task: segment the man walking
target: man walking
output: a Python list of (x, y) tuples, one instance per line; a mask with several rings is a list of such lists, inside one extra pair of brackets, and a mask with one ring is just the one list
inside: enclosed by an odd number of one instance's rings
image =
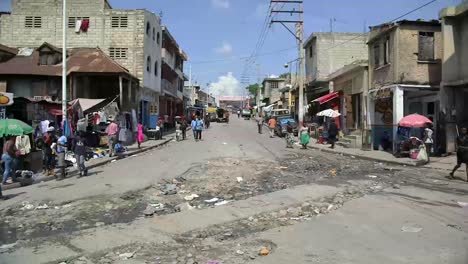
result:
[(196, 124), (195, 128), (196, 132), (196, 140), (202, 140), (202, 132), (204, 124), (202, 119), (198, 117), (196, 119)]
[(261, 134), (262, 134), (262, 129), (264, 122), (264, 120), (261, 113), (260, 113), (257, 118), (256, 120), (258, 128), (258, 133)]
[(338, 128), (335, 122), (335, 119), (332, 118), (328, 130), (328, 140), (331, 145), (330, 149), (331, 147), (333, 150), (335, 146), (335, 142), (338, 134)]
[(109, 158), (110, 157), (112, 157), (114, 153), (114, 148), (118, 138), (118, 132), (119, 128), (115, 120), (111, 120), (110, 124), (107, 127), (105, 131), (108, 136)]
[(87, 176), (87, 168), (85, 167), (86, 147), (86, 142), (84, 137), (83, 132), (79, 132), (73, 141), (73, 150), (78, 165), (79, 173), (79, 178), (83, 176)]
[(187, 125), (187, 121), (186, 121), (185, 117), (184, 117), (181, 122), (180, 128), (182, 132), (182, 140), (185, 140), (186, 138)]
[(65, 178), (66, 174), (66, 167), (65, 156), (67, 148), (67, 138), (63, 133), (63, 131), (60, 131), (59, 134), (60, 136), (57, 141), (56, 150), (58, 161), (58, 168), (60, 169), (60, 173), (57, 179), (58, 180), (62, 180)]
[(276, 119), (273, 117), (271, 117), (268, 122), (269, 128), (270, 138), (273, 138), (274, 136), (274, 131), (276, 127), (277, 123)]
[(191, 122), (191, 127), (195, 141), (197, 140), (197, 135), (198, 137), (197, 133), (196, 128), (197, 117), (193, 117), (192, 121)]
[(457, 139), (457, 163), (454, 168), (450, 174), (450, 177), (453, 178), (454, 176), (455, 171), (459, 168), (460, 168), (462, 163), (465, 163), (466, 167), (467, 182), (468, 180), (468, 131), (466, 127), (464, 129), (463, 127), (461, 133)]
[(431, 123), (427, 123), (424, 132), (424, 142), (426, 150), (428, 160), (427, 161), (428, 164), (430, 160), (430, 156), (433, 144), (433, 134), (432, 125)]

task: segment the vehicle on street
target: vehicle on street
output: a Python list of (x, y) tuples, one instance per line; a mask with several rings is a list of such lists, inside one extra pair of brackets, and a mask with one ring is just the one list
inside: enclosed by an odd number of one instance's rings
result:
[(249, 120), (250, 119), (252, 114), (251, 111), (252, 110), (247, 109), (243, 109), (241, 114), (242, 116), (245, 120)]
[(275, 134), (280, 137), (284, 137), (286, 134), (287, 129), (286, 129), (288, 122), (293, 126), (293, 132), (294, 136), (297, 136), (298, 134), (298, 125), (294, 119), (290, 117), (278, 117), (277, 120), (277, 124), (275, 130)]
[(265, 120), (268, 121), (271, 117), (275, 118), (286, 117), (291, 117), (290, 111), (287, 109), (274, 109), (266, 113), (265, 116)]
[(227, 122), (228, 120), (227, 112), (226, 110), (222, 108), (218, 108), (216, 111), (217, 118), (217, 122)]

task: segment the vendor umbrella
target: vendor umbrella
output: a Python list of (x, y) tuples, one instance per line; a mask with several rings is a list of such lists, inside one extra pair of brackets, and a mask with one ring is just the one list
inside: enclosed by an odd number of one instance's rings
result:
[(317, 116), (323, 116), (328, 117), (335, 118), (341, 115), (340, 113), (336, 111), (331, 109), (326, 109), (328, 110), (324, 110), (318, 113), (317, 112)]
[(431, 120), (424, 116), (417, 114), (412, 114), (402, 118), (398, 124), (399, 126), (404, 127), (424, 127), (426, 123), (430, 123), (431, 125), (433, 122)]
[(27, 124), (22, 121), (15, 119), (3, 119), (1, 120), (0, 121), (0, 136), (2, 137), (6, 135), (12, 135), (17, 136), (31, 133), (33, 132), (33, 128)]

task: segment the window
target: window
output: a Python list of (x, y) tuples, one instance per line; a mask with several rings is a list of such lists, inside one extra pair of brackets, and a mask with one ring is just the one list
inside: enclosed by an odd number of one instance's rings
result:
[(128, 26), (128, 17), (126, 16), (112, 16), (111, 19), (111, 27), (114, 28), (127, 28)]
[(111, 47), (110, 49), (109, 47), (109, 56), (113, 59), (126, 59), (127, 57), (128, 48), (115, 48)]
[(151, 70), (151, 58), (149, 55), (147, 58), (147, 72), (150, 72)]
[(309, 57), (312, 58), (313, 56), (313, 49), (312, 44), (309, 48)]
[(146, 33), (149, 37), (151, 26), (149, 22), (147, 22), (146, 27)]
[(427, 115), (435, 115), (435, 103), (433, 102), (428, 102), (427, 105)]
[(154, 75), (157, 76), (158, 76), (158, 61), (156, 61), (154, 67), (155, 67), (154, 70)]
[(278, 88), (278, 82), (271, 82), (270, 84), (270, 88), (274, 89)]
[(28, 28), (41, 28), (42, 26), (42, 17), (34, 16), (26, 16), (25, 19), (25, 27)]
[(152, 37), (154, 41), (156, 39), (155, 32), (155, 28), (153, 28), (152, 33)]
[(419, 32), (419, 43), (418, 60), (425, 61), (429, 61), (434, 60), (434, 32)]
[(379, 67), (380, 65), (380, 46), (378, 45), (374, 45), (373, 50), (374, 61), (374, 65), (375, 67)]
[(161, 33), (157, 32), (157, 44), (160, 44), (160, 34)]
[(390, 48), (389, 46), (390, 40), (388, 36), (385, 40), (384, 45), (384, 64), (388, 64), (390, 61), (389, 62), (390, 54)]
[(90, 20), (90, 18), (88, 17), (69, 17), (68, 20), (68, 28), (75, 28), (76, 22), (76, 21), (81, 20), (81, 21), (87, 19), (85, 20)]

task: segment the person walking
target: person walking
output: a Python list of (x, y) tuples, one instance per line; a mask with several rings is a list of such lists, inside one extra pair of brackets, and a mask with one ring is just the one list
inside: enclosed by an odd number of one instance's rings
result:
[(109, 153), (109, 157), (112, 157), (114, 153), (114, 149), (116, 142), (117, 144), (119, 128), (115, 120), (111, 120), (105, 131), (108, 137), (108, 143)]
[(204, 121), (205, 127), (207, 130), (210, 126), (210, 118), (209, 113), (206, 113), (205, 118), (204, 116)]
[(202, 132), (204, 124), (202, 119), (198, 117), (197, 116), (195, 128), (196, 132), (196, 138), (197, 142), (198, 140), (202, 140)]
[(14, 171), (15, 167), (17, 150), (15, 144), (15, 137), (13, 136), (9, 136), (11, 137), (8, 137), (4, 145), (3, 149), (2, 160), (4, 163), (4, 169), (3, 176), (2, 185), (6, 185), (7, 183), (7, 179), (11, 177), (14, 183), (16, 179)]
[(197, 136), (196, 127), (197, 117), (193, 117), (195, 118), (192, 118), (191, 124), (191, 128), (193, 133), (194, 139), (197, 140)]
[(302, 126), (299, 132), (301, 143), (303, 149), (307, 149), (307, 145), (309, 144), (310, 140), (310, 132), (308, 127)]
[(58, 180), (62, 180), (65, 178), (66, 174), (66, 167), (65, 156), (67, 149), (67, 137), (63, 134), (63, 130), (59, 132), (60, 137), (57, 139), (56, 150), (58, 160), (57, 164), (60, 171), (60, 173), (57, 179)]
[(424, 131), (424, 137), (423, 141), (425, 145), (427, 156), (428, 160), (427, 161), (428, 164), (430, 161), (430, 156), (433, 144), (433, 135), (432, 124), (427, 122)]
[(289, 148), (293, 148), (294, 139), (293, 134), (293, 127), (289, 121), (287, 122), (286, 131), (286, 138), (285, 136), (286, 143), (286, 147)]
[(87, 176), (88, 172), (88, 171), (85, 165), (86, 151), (86, 140), (83, 132), (79, 132), (76, 136), (73, 141), (72, 148), (73, 152), (74, 152), (78, 167), (79, 171), (79, 175), (78, 178), (85, 176)]
[(465, 163), (466, 167), (466, 171), (467, 181), (468, 183), (468, 131), (466, 127), (465, 127), (461, 129), (461, 134), (458, 136), (457, 141), (457, 163), (450, 174), (450, 178), (454, 178), (454, 174), (458, 168), (460, 168), (462, 163)]
[(181, 122), (180, 128), (182, 133), (182, 140), (185, 140), (186, 139), (187, 123), (186, 119), (184, 117)]
[(228, 124), (229, 123), (230, 113), (229, 111), (226, 111), (226, 123)]
[(141, 147), (141, 143), (145, 142), (144, 141), (143, 125), (140, 123), (138, 124), (137, 133), (137, 137), (138, 149), (142, 148)]
[(274, 136), (274, 131), (276, 127), (277, 123), (276, 119), (273, 117), (271, 117), (268, 122), (269, 128), (270, 138), (273, 138)]
[(332, 118), (328, 128), (328, 140), (331, 145), (330, 148), (334, 149), (336, 140), (338, 133), (338, 128), (335, 122), (335, 119)]
[(258, 128), (258, 133), (261, 134), (262, 134), (262, 129), (264, 122), (264, 120), (261, 114), (259, 114), (256, 120)]
[(55, 165), (55, 152), (52, 145), (56, 144), (55, 129), (54, 127), (48, 127), (46, 133), (44, 137), (43, 151), (45, 163), (45, 175), (48, 176), (55, 176), (55, 171), (54, 173)]
[(240, 118), (240, 115), (241, 111), (239, 110), (237, 111), (238, 119)]

